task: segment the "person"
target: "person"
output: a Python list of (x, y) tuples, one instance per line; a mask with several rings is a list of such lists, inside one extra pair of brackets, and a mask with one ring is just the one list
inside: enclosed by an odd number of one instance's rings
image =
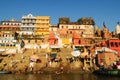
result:
[(117, 66), (115, 61), (113, 64), (113, 69), (117, 69)]
[(102, 61), (100, 64), (100, 69), (103, 70), (104, 70), (104, 65)]
[(51, 68), (52, 63), (50, 60), (49, 65)]
[(60, 72), (63, 73), (64, 67), (62, 65), (60, 68)]
[(46, 52), (46, 59), (48, 59), (48, 54)]
[(34, 64), (31, 60), (30, 63), (30, 71), (33, 71)]
[(60, 58), (59, 56), (59, 62), (63, 61), (62, 60), (61, 56)]
[(67, 62), (69, 59), (69, 57), (67, 55), (66, 58)]

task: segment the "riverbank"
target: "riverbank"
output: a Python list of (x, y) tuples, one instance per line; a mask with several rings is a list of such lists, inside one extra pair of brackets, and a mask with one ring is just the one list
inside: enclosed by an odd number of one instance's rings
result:
[[(47, 50), (45, 49), (38, 49), (36, 53), (33, 54), (33, 52), (36, 50), (32, 49), (27, 49), (23, 52), (25, 53), (19, 53), (6, 56), (2, 57), (2, 60), (0, 64), (0, 69), (2, 70), (11, 71), (13, 73), (19, 73), (17, 74), (24, 73), (32, 73), (36, 74), (45, 73), (54, 73), (58, 74), (65, 73), (87, 73), (85, 72), (89, 73), (93, 71), (94, 69), (94, 67), (92, 67), (85, 69), (83, 64), (82, 60), (74, 60), (71, 62), (65, 58), (67, 57), (72, 58), (74, 57), (70, 54), (73, 49), (71, 48), (62, 48), (60, 52), (57, 53), (56, 57), (57, 59), (61, 58), (61, 61), (57, 62), (53, 61), (51, 62), (50, 63), (46, 57)], [(40, 58), (41, 62), (34, 62), (34, 66), (32, 67), (30, 67), (30, 58), (32, 55), (36, 55)]]

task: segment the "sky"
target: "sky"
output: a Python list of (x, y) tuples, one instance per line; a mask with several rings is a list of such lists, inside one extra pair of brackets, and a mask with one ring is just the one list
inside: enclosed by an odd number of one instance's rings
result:
[(103, 21), (107, 27), (110, 31), (115, 31), (115, 29), (117, 22), (120, 22), (120, 0), (0, 0), (0, 21), (5, 20), (9, 20), (13, 18), (15, 18), (17, 20), (21, 20), (22, 16), (27, 15), (30, 13), (34, 16), (50, 16), (50, 23), (53, 24), (58, 24), (58, 21), (60, 17), (69, 17), (72, 22), (76, 22), (79, 18), (86, 17), (90, 17), (94, 19), (96, 25), (101, 28), (103, 27)]

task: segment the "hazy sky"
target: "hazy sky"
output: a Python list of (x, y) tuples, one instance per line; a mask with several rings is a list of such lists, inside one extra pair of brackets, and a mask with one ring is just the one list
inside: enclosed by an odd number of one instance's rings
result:
[(21, 17), (24, 15), (28, 15), (30, 13), (34, 15), (35, 16), (50, 16), (51, 22), (51, 24), (57, 24), (60, 17), (69, 17), (71, 21), (77, 21), (79, 18), (84, 17), (92, 17), (94, 20), (97, 26), (101, 27), (103, 26), (103, 22), (105, 22), (106, 26), (108, 27), (110, 31), (114, 31), (115, 29), (116, 24), (119, 20), (120, 23), (120, 0), (0, 0), (0, 20), (8, 20), (12, 18), (14, 18), (18, 20), (21, 20)]

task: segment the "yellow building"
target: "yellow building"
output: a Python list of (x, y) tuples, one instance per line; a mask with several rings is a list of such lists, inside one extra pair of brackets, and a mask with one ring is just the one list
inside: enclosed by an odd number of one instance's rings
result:
[(35, 35), (45, 35), (49, 34), (49, 30), (50, 22), (50, 17), (48, 16), (36, 16), (36, 26)]

